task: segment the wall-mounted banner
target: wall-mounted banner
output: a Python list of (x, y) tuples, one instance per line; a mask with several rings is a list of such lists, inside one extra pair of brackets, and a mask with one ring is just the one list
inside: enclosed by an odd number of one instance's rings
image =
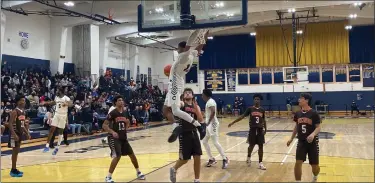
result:
[(225, 91), (225, 80), (220, 81), (218, 80), (207, 80), (209, 81), (205, 81), (205, 88), (208, 89), (212, 90), (213, 91)]
[(236, 91), (236, 70), (234, 69), (228, 69), (227, 71), (226, 69), (227, 85), (227, 91)]
[(151, 78), (152, 71), (150, 67), (148, 67), (148, 79), (147, 77), (148, 82), (147, 80), (148, 85), (151, 85), (152, 83), (152, 76)]
[(364, 64), (362, 65), (363, 75), (363, 87), (375, 87), (375, 80), (374, 77), (375, 79), (374, 71), (375, 73), (375, 68), (373, 64)]
[(205, 80), (225, 80), (225, 70), (208, 70), (206, 71), (205, 72)]

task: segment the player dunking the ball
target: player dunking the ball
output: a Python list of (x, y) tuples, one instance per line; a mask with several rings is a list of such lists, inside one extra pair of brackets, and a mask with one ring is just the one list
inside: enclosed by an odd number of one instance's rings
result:
[(219, 142), (219, 122), (217, 116), (217, 107), (216, 103), (214, 99), (212, 99), (212, 91), (208, 89), (204, 89), (202, 93), (202, 97), (205, 102), (206, 102), (205, 111), (205, 116), (207, 127), (207, 131), (206, 135), (203, 139), (203, 144), (207, 153), (209, 157), (209, 160), (205, 167), (210, 167), (217, 163), (211, 152), (210, 146), (209, 146), (208, 142), (210, 138), (212, 139), (213, 143), (221, 156), (222, 156), (223, 160), (222, 169), (226, 169), (229, 163), (229, 159), (227, 158), (221, 145)]
[[(168, 92), (165, 101), (163, 109), (164, 114), (171, 123), (175, 122), (174, 116), (175, 116), (186, 122), (193, 124), (195, 126), (201, 126), (201, 123), (196, 120), (192, 117), (186, 112), (182, 111), (179, 107), (180, 101), (180, 96), (184, 87), (185, 79), (185, 75), (189, 72), (193, 62), (194, 58), (200, 54), (202, 49), (206, 42), (208, 33), (207, 28), (202, 30), (195, 30), (190, 36), (186, 42), (180, 42), (178, 46), (178, 57), (177, 61), (173, 63), (170, 73), (169, 80)], [(173, 132), (167, 142), (174, 142), (178, 136), (181, 131), (181, 127), (177, 127), (178, 125), (174, 124), (173, 128)], [(201, 140), (205, 135), (205, 127), (201, 127), (203, 128), (199, 128), (200, 136)], [(191, 48), (195, 46), (195, 49)]]
[(52, 155), (56, 155), (59, 149), (61, 143), (63, 139), (63, 133), (64, 129), (66, 126), (68, 114), (68, 107), (72, 105), (72, 100), (71, 102), (70, 98), (65, 95), (64, 94), (64, 89), (60, 87), (57, 91), (57, 96), (56, 96), (54, 101), (41, 103), (47, 105), (56, 105), (55, 115), (53, 117), (52, 121), (51, 126), (47, 140), (47, 141), (46, 145), (42, 152), (48, 152), (50, 148), (50, 141), (57, 127), (58, 131), (58, 141), (57, 146), (54, 150), (52, 154)]
[[(179, 120), (179, 126), (183, 129), (179, 136), (179, 144), (180, 142), (179, 151), (179, 159), (176, 163), (170, 170), (170, 179), (172, 183), (176, 182), (176, 171), (190, 160), (191, 156), (193, 156), (194, 162), (194, 171), (195, 177), (194, 182), (197, 183), (199, 182), (200, 172), (200, 163), (202, 152), (200, 141), (198, 134), (197, 129), (194, 125), (185, 121)], [(192, 89), (186, 88), (183, 93), (183, 97), (181, 104), (181, 110), (188, 113), (190, 115), (195, 119), (201, 121), (203, 120), (200, 107), (199, 107), (194, 99), (194, 94)]]
[(251, 156), (253, 149), (257, 144), (259, 149), (258, 148), (259, 163), (258, 168), (262, 170), (266, 170), (266, 168), (263, 164), (263, 146), (265, 142), (265, 136), (267, 129), (267, 127), (265, 117), (265, 111), (260, 105), (260, 101), (264, 99), (263, 98), (261, 94), (256, 94), (253, 96), (254, 106), (247, 108), (247, 110), (238, 118), (228, 125), (228, 127), (230, 127), (244, 118), (248, 116), (250, 116), (249, 121), (249, 126), (250, 128), (247, 141), (249, 144), (248, 150), (247, 161), (248, 166), (251, 166)]
[(310, 107), (312, 98), (312, 95), (308, 93), (301, 93), (299, 100), (299, 106), (301, 107), (301, 111), (296, 112), (294, 116), (294, 120), (296, 124), (291, 137), (287, 144), (288, 147), (291, 144), (297, 133), (298, 135), (298, 140), (296, 152), (296, 161), (294, 169), (295, 179), (297, 182), (301, 182), (302, 172), (302, 165), (306, 158), (308, 154), (309, 162), (312, 168), (313, 178), (313, 182), (317, 181), (320, 170), (319, 163), (319, 133), (321, 129), (320, 125), (321, 121), (319, 114)]
[(10, 172), (10, 176), (13, 177), (21, 177), (23, 176), (23, 172), (19, 171), (16, 167), (18, 155), (19, 153), (23, 135), (24, 133), (29, 141), (31, 138), (29, 131), (26, 127), (28, 126), (25, 123), (26, 118), (25, 109), (25, 97), (21, 95), (18, 96), (16, 96), (15, 100), (17, 107), (10, 113), (9, 124), (9, 128), (10, 134), (8, 146), (10, 148), (12, 148), (12, 154), (11, 158), (12, 162), (12, 167)]
[(105, 182), (114, 182), (112, 179), (112, 175), (116, 167), (122, 156), (129, 156), (133, 165), (136, 170), (136, 175), (139, 180), (145, 180), (145, 175), (143, 175), (139, 169), (138, 161), (127, 139), (127, 129), (130, 124), (128, 115), (124, 108), (125, 106), (122, 96), (117, 96), (113, 98), (113, 104), (116, 108), (109, 113), (106, 119), (103, 124), (103, 128), (108, 134), (108, 143), (111, 150), (111, 154), (112, 160), (109, 170), (109, 172), (105, 179)]

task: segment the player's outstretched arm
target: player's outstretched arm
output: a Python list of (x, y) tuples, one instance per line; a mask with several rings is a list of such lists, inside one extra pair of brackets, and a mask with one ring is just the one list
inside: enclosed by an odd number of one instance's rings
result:
[(228, 127), (232, 127), (231, 126), (245, 118), (245, 117), (250, 115), (250, 108), (247, 108), (249, 109), (245, 109), (247, 110), (239, 117), (228, 125)]

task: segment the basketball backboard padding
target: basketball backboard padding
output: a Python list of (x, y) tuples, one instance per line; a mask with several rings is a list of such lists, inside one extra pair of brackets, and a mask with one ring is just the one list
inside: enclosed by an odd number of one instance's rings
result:
[[(246, 25), (248, 21), (247, 4), (247, 0), (242, 0), (224, 1), (229, 5), (225, 8), (211, 8), (216, 1), (200, 1), (181, 0), (169, 1), (174, 3), (163, 7), (163, 11), (155, 12), (158, 8), (152, 8), (157, 4), (162, 4), (160, 1), (154, 0), (155, 2), (151, 0), (141, 0), (141, 3), (138, 7), (138, 32), (153, 32), (177, 30), (185, 30), (209, 28), (232, 26)], [(191, 6), (191, 15), (195, 15), (195, 23), (188, 27), (182, 26), (180, 21), (181, 11), (182, 7), (177, 7), (181, 4), (187, 3), (186, 1), (190, 1)]]

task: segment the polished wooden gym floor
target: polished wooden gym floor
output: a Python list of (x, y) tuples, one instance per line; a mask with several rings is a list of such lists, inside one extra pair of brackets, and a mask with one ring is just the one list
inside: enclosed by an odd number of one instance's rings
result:
[[(220, 128), (220, 141), (230, 161), (229, 169), (221, 169), (221, 160), (213, 167), (208, 168), (204, 167), (207, 157), (203, 148), (201, 175), (200, 182), (278, 182), (283, 181), (287, 182), (294, 181), (294, 170), (296, 139), (289, 148), (286, 143), (292, 132), (294, 123), (286, 119), (268, 119), (268, 131), (266, 135), (266, 143), (264, 147), (264, 163), (267, 168), (265, 171), (257, 169), (257, 147), (254, 148), (252, 159), (253, 163), (251, 167), (246, 166), (247, 147), (246, 140), (248, 128), (247, 120), (243, 120), (232, 127), (227, 129), (228, 124), (234, 118), (222, 118)], [(76, 139), (68, 146), (62, 146), (58, 154), (54, 157), (50, 153), (42, 153), (44, 142), (29, 144), (23, 148), (18, 160), (18, 168), (25, 173), (22, 178), (11, 178), (8, 171), (11, 166), (11, 157), (7, 148), (2, 148), (1, 167), (1, 182), (103, 182), (111, 160), (109, 156), (109, 148), (102, 144), (100, 135), (89, 138)], [(322, 127), (322, 131), (320, 135), (320, 159), (321, 171), (318, 182), (374, 182), (374, 119), (324, 119)], [(146, 176), (146, 181), (135, 180), (136, 176), (135, 171), (128, 157), (123, 157), (113, 175), (113, 179), (118, 182), (169, 182), (169, 169), (178, 158), (178, 140), (174, 143), (166, 143), (171, 130), (171, 125), (149, 127), (139, 131), (129, 132), (128, 137), (139, 162), (140, 169)], [(192, 182), (194, 177), (192, 160), (177, 172), (177, 181), (182, 182)], [(303, 176), (302, 181), (311, 181), (312, 177), (311, 168), (306, 162), (303, 167)], [(215, 148), (212, 144), (211, 150), (217, 155)], [(221, 156), (216, 156), (219, 161)]]

